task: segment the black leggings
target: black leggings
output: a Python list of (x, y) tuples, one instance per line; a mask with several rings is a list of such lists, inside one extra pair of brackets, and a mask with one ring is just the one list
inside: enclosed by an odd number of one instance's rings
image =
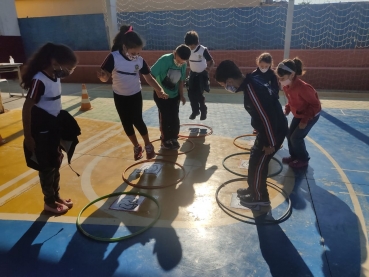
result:
[(131, 136), (135, 134), (133, 126), (135, 126), (141, 135), (144, 136), (148, 134), (148, 131), (146, 125), (143, 120), (142, 115), (142, 107), (143, 103), (141, 91), (133, 95), (127, 96), (117, 95), (119, 94), (114, 93), (114, 102), (125, 132), (127, 136)]

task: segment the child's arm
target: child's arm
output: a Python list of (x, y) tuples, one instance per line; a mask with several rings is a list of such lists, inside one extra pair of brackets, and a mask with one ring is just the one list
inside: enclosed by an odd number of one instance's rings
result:
[(26, 98), (26, 99), (23, 106), (22, 113), (22, 117), (24, 133), (25, 141), (25, 145), (27, 149), (33, 152), (35, 148), (35, 142), (32, 136), (31, 131), (31, 110), (34, 105), (35, 105), (35, 101), (34, 99)]
[(152, 87), (153, 87), (156, 93), (159, 98), (166, 99), (168, 98), (168, 94), (166, 94), (162, 87), (161, 87), (151, 74), (149, 74), (151, 73), (143, 75), (143, 76), (147, 83)]
[(181, 79), (178, 83), (178, 88), (180, 99), (181, 100), (183, 105), (186, 103), (186, 99), (183, 94), (184, 81), (182, 80)]
[(97, 72), (97, 76), (102, 82), (106, 82), (110, 79), (112, 71), (113, 71), (115, 64), (113, 55), (110, 53), (105, 59), (101, 66), (100, 70), (98, 71)]
[(214, 61), (207, 48), (206, 48), (204, 52), (204, 56), (206, 60), (207, 64), (207, 68), (204, 70), (209, 70), (213, 67), (214, 63)]

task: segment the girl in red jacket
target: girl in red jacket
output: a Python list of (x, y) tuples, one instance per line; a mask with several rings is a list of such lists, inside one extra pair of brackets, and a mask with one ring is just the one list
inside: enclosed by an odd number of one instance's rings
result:
[(302, 61), (296, 57), (292, 60), (288, 59), (284, 60), (278, 65), (277, 72), (280, 84), (284, 91), (288, 101), (285, 107), (285, 115), (288, 115), (292, 111), (293, 117), (287, 136), (290, 156), (282, 159), (282, 162), (288, 164), (293, 168), (299, 168), (307, 166), (310, 158), (305, 145), (304, 139), (319, 118), (321, 109), (321, 105), (317, 93), (313, 87), (303, 81), (298, 77), (304, 74)]

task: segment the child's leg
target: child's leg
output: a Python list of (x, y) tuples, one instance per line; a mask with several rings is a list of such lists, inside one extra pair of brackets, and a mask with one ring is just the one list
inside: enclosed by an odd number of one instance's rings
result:
[[(137, 141), (137, 140), (138, 139), (134, 140), (135, 136), (135, 132), (133, 126), (132, 116), (131, 114), (133, 110), (131, 107), (130, 103), (129, 96), (125, 96), (117, 95), (116, 93), (112, 93), (114, 94), (114, 101), (116, 109), (118, 113), (123, 126), (125, 132), (132, 142), (133, 143)], [(133, 145), (136, 147), (137, 143)]]
[(60, 181), (60, 173), (59, 168), (56, 168), (54, 172), (53, 190), (54, 190), (55, 197), (55, 201), (60, 204), (62, 204), (68, 207), (68, 208), (72, 208), (73, 204), (72, 200), (70, 199), (62, 199), (59, 193), (60, 187), (59, 183)]
[(154, 100), (158, 108), (159, 123), (160, 127), (161, 135), (161, 140), (163, 143), (168, 140), (170, 140), (170, 134), (169, 130), (170, 126), (170, 113), (168, 109), (169, 108), (170, 108), (171, 99), (162, 99), (157, 96), (155, 92), (154, 93)]
[(59, 195), (59, 181), (60, 177), (59, 170), (54, 168), (50, 168), (50, 169), (39, 171), (39, 175), (42, 191), (44, 195), (44, 209), (55, 213), (63, 213), (67, 211), (68, 207), (62, 204), (55, 203), (57, 199), (55, 195)]
[(189, 99), (191, 104), (192, 114), (190, 119), (194, 119), (199, 113), (200, 112), (199, 108), (199, 104), (197, 95), (198, 91), (198, 81), (199, 79), (197, 75), (199, 74), (192, 72), (190, 72), (189, 84), (188, 95)]
[(290, 125), (287, 135), (287, 139), (288, 143), (289, 153), (292, 159), (294, 159), (296, 158), (296, 154), (294, 150), (294, 148), (291, 142), (291, 135), (294, 133), (300, 122), (300, 119), (293, 117), (293, 118)]

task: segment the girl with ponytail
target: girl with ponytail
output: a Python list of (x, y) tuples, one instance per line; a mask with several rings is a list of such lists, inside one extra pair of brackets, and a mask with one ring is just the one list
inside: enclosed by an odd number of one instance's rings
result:
[(297, 57), (293, 59), (286, 59), (279, 63), (277, 69), (277, 74), (281, 85), (288, 101), (285, 107), (285, 116), (292, 112), (293, 116), (287, 136), (289, 150), (290, 156), (282, 159), (282, 162), (288, 164), (293, 168), (299, 168), (307, 166), (310, 159), (309, 153), (307, 152), (304, 139), (320, 117), (321, 105), (316, 91), (311, 85), (301, 80), (300, 77), (305, 73), (302, 61)]

